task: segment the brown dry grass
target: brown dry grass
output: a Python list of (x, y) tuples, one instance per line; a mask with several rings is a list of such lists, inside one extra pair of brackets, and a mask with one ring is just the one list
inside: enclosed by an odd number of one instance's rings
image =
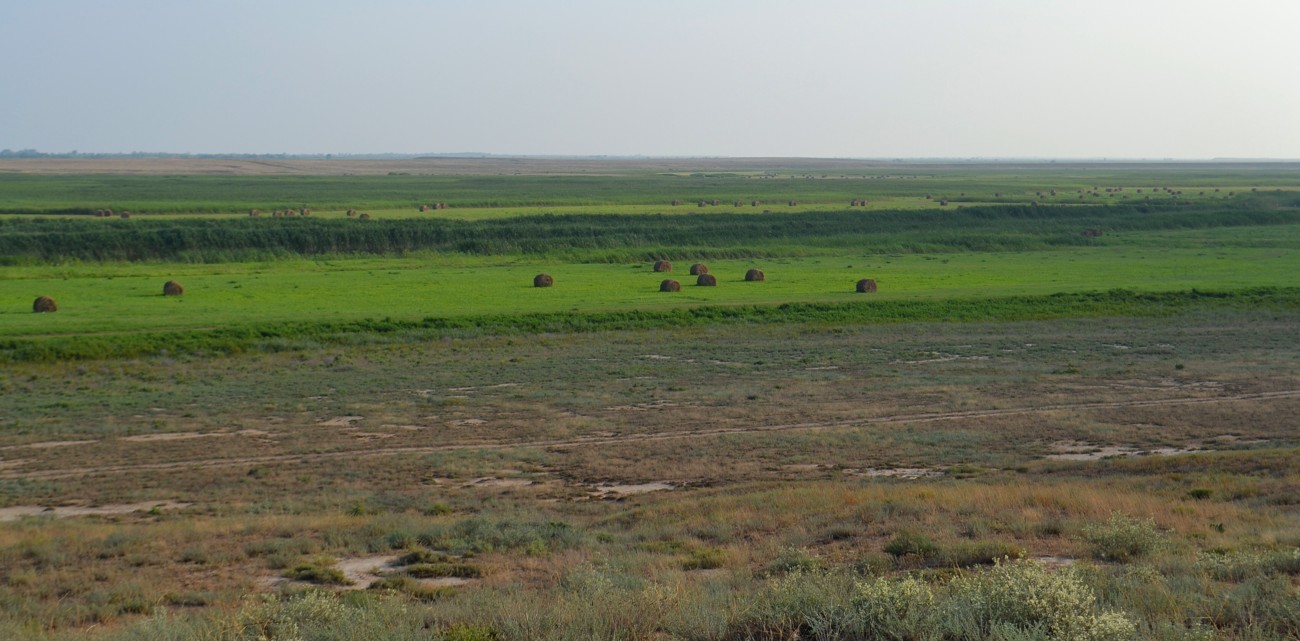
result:
[[(792, 547), (834, 564), (878, 563), (884, 543), (902, 529), (925, 532), (942, 548), (989, 541), (1021, 548), (1030, 556), (1082, 557), (1081, 527), (1116, 512), (1151, 518), (1184, 550), (1296, 544), (1297, 517), (1289, 503), (1300, 488), (1300, 455), (1292, 428), (1300, 397), (1268, 393), (1299, 389), (1292, 350), (1274, 339), (1298, 330), (1296, 318), (1183, 318), (1175, 331), (1160, 320), (805, 329), (756, 327), (461, 340), (402, 346), (334, 348), (320, 353), (247, 355), (206, 360), (15, 366), (0, 370), (1, 411), (17, 422), (0, 435), (0, 471), (8, 505), (176, 500), (194, 504), (183, 511), (0, 523), (0, 570), (10, 579), (0, 590), (40, 620), (74, 626), (123, 621), (136, 615), (96, 606), (129, 584), (151, 604), (195, 600), (226, 607), (293, 564), (320, 554), (344, 559), (419, 546), (419, 537), (479, 521), (525, 528), (554, 521), (583, 532), (583, 542), (546, 550), (498, 549), (478, 557), (486, 578), (463, 593), (518, 582), (537, 590), (553, 586), (589, 558), (619, 559), (647, 573), (675, 573), (695, 554), (709, 555), (746, 585)], [(1077, 462), (1046, 460), (1057, 442), (1142, 448), (1199, 446), (1225, 451), (1191, 455)], [(592, 498), (597, 484), (666, 481), (677, 489), (611, 500)], [(939, 476), (910, 481), (872, 474), (899, 467), (935, 470)], [(1183, 369), (1173, 369), (1166, 344), (1177, 345)], [(1213, 490), (1206, 501), (1188, 498), (1197, 487)], [(64, 478), (39, 474), (84, 469)], [(57, 416), (37, 411), (58, 402)]]

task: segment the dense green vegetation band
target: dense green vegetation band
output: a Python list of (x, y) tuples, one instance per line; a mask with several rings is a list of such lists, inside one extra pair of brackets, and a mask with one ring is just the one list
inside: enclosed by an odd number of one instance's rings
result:
[(590, 313), (548, 313), (449, 318), (429, 317), (419, 320), (376, 319), (331, 323), (284, 323), (190, 331), (0, 340), (0, 362), (77, 360), (158, 355), (213, 354), (294, 349), (312, 346), (380, 341), (416, 341), (449, 337), (691, 327), (723, 323), (801, 323), (830, 324), (924, 322), (1015, 321), (1075, 317), (1127, 316), (1161, 316), (1198, 310), (1225, 308), (1300, 311), (1300, 288), (1256, 288), (1224, 292), (1199, 291), (1144, 293), (1122, 290), (968, 300), (920, 301), (868, 301), (848, 303), (790, 303), (773, 306), (710, 306), (669, 310), (642, 310)]
[(399, 255), (421, 250), (479, 255), (549, 255), (581, 260), (616, 262), (653, 258), (671, 248), (706, 248), (687, 253), (707, 258), (761, 256), (778, 251), (787, 256), (791, 246), (849, 248), (881, 252), (1020, 251), (1092, 243), (1080, 233), (1083, 228), (1100, 227), (1112, 232), (1294, 223), (1300, 219), (1294, 210), (1265, 201), (1247, 199), (1234, 204), (1084, 207), (1068, 206), (987, 206), (954, 210), (712, 215), (547, 215), (476, 221), (425, 219), (366, 220), (294, 218), (103, 220), (79, 218), (38, 219), (22, 218), (0, 219), (0, 259), (8, 264), (65, 260), (108, 261), (169, 260), (212, 262), (295, 256), (340, 255)]

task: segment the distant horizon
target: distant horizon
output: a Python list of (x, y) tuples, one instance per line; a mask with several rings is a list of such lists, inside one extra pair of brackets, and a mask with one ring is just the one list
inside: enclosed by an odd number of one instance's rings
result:
[(321, 160), (340, 159), (360, 160), (371, 159), (413, 160), (442, 158), (468, 160), (477, 158), (490, 159), (633, 160), (726, 160), (767, 159), (853, 161), (892, 163), (923, 162), (976, 163), (985, 162), (1074, 163), (1300, 163), (1300, 157), (1217, 157), (1201, 158), (1100, 156), (1096, 157), (1042, 156), (804, 156), (774, 155), (673, 154), (663, 155), (639, 154), (565, 154), (466, 152), (429, 152), (413, 153), (391, 152), (327, 152), (305, 153), (273, 152), (262, 153), (248, 152), (170, 152), (148, 151), (112, 152), (84, 152), (77, 150), (62, 152), (47, 152), (34, 149), (14, 150), (2, 147), (0, 154), (2, 159), (149, 158), (187, 158), (210, 159), (269, 158)]

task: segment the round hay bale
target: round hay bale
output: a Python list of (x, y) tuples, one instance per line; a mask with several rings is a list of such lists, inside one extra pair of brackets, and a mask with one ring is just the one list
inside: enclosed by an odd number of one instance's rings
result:
[(301, 216), (310, 216), (311, 214), (311, 210), (307, 208), (303, 208), (302, 210), (301, 208)]
[(672, 265), (670, 261), (664, 260), (659, 260), (654, 263), (653, 271), (658, 272), (672, 272)]
[(708, 273), (708, 268), (706, 264), (700, 263), (696, 263), (691, 266), (689, 271), (690, 275), (696, 275), (696, 276)]
[(661, 282), (659, 290), (661, 292), (680, 292), (681, 288), (681, 284), (677, 281), (672, 279), (666, 279)]
[(677, 199), (675, 199), (671, 201), (671, 206), (675, 207), (680, 205), (681, 201)]
[(251, 217), (259, 217), (261, 212), (257, 209), (250, 209), (248, 215)]
[(367, 213), (360, 213), (358, 217), (359, 219), (363, 219), (366, 220), (370, 219), (370, 215)]
[(418, 208), (419, 212), (424, 213), (428, 211), (428, 206), (424, 204), (420, 204)]
[(553, 286), (554, 282), (553, 277), (548, 274), (541, 273), (534, 276), (533, 283), (534, 287), (540, 288)]
[(745, 281), (750, 282), (759, 282), (765, 280), (765, 275), (763, 271), (755, 268), (750, 268), (745, 275)]
[(123, 219), (128, 219), (132, 216), (131, 212), (127, 211), (122, 211), (120, 214), (120, 218)]
[(756, 207), (760, 205), (762, 201), (756, 200), (751, 201), (751, 207)]
[(184, 294), (184, 289), (182, 285), (176, 281), (170, 280), (163, 285), (163, 296), (180, 296)]
[(797, 201), (795, 200), (790, 200), (788, 204), (789, 206), (793, 207), (798, 205)]
[(358, 213), (356, 209), (349, 209), (347, 210), (346, 211), (346, 216), (349, 217), (355, 217)]
[(721, 202), (717, 199), (715, 199), (711, 201), (711, 206), (718, 206), (720, 203)]
[(706, 201), (700, 199), (697, 203), (697, 207), (703, 208), (707, 205)]
[(743, 201), (737, 199), (734, 203), (734, 207), (743, 207), (744, 205)]
[(714, 275), (706, 273), (698, 274), (696, 286), (717, 286), (717, 280)]
[(859, 280), (856, 284), (856, 292), (861, 293), (873, 293), (877, 291), (877, 284), (874, 279), (867, 278)]
[(38, 296), (33, 303), (33, 309), (34, 313), (41, 313), (54, 312), (58, 311), (58, 307), (55, 301), (51, 298), (47, 296)]

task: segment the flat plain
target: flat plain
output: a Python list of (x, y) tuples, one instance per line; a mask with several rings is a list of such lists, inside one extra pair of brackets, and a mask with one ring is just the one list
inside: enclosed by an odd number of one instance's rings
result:
[[(1300, 424), (1299, 173), (1293, 165), (933, 165), (773, 160), (622, 161), (215, 161), (92, 161), (0, 165), (0, 330), (0, 634), (21, 639), (1300, 639)], [(687, 270), (706, 262), (719, 285), (698, 287)], [(311, 207), (290, 221), (246, 212)], [(59, 312), (33, 314), (34, 296), (54, 296)], [(134, 209), (130, 220), (95, 218), (104, 207)], [(879, 292), (854, 293), (858, 278), (876, 278)], [(184, 296), (162, 296), (163, 281), (182, 281)], [(680, 279), (682, 292), (658, 292), (662, 278)], [(532, 287), (537, 272), (554, 275), (552, 288)], [(368, 222), (344, 215), (352, 207), (374, 213)], [(763, 269), (763, 282), (744, 282), (748, 268)], [(425, 201), (452, 207), (419, 213)]]

